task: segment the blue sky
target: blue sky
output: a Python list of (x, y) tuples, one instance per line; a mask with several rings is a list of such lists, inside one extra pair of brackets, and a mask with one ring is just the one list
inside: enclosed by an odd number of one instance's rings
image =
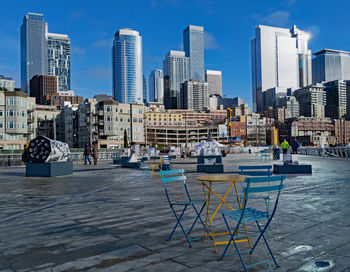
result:
[(290, 28), (295, 23), (299, 29), (311, 32), (312, 37), (308, 45), (313, 52), (326, 48), (338, 49), (350, 51), (350, 23), (349, 18), (350, 0), (342, 0), (325, 1), (319, 0), (262, 1), (254, 0), (239, 1), (233, 0), (180, 0), (98, 1), (84, 0), (32, 1), (5, 1), (1, 2), (0, 39), (0, 74), (12, 77), (16, 80), (16, 85), (20, 87), (20, 51), (19, 30), (24, 15), (28, 12), (43, 13), (49, 26), (49, 32), (68, 34), (71, 40), (71, 87), (79, 95), (90, 98), (99, 93), (112, 94), (111, 49), (114, 34), (119, 28), (128, 27), (139, 31), (143, 38), (143, 62), (144, 74), (147, 80), (152, 69), (162, 68), (162, 62), (167, 50), (182, 50), (182, 31), (189, 24), (204, 26), (206, 34), (205, 53), (205, 69), (222, 70), (223, 76), (223, 93), (229, 97), (240, 96), (251, 105), (251, 85), (250, 42), (254, 35), (254, 28), (259, 24)]

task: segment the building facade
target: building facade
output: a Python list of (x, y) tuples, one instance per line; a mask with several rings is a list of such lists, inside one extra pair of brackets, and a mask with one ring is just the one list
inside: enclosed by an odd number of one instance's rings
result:
[(140, 32), (129, 29), (121, 29), (115, 33), (113, 44), (113, 87), (114, 99), (120, 103), (124, 103), (128, 104), (135, 103), (143, 103), (143, 81), (142, 46), (142, 37), (138, 34)]
[(205, 81), (208, 82), (209, 86), (209, 95), (217, 95), (222, 96), (222, 72), (220, 71), (210, 70), (206, 70), (205, 73)]
[(339, 119), (341, 120), (334, 120), (335, 137), (337, 138), (337, 144), (343, 145), (344, 144), (350, 143), (350, 121), (347, 121), (343, 119)]
[(15, 87), (15, 82), (12, 78), (3, 76), (4, 75), (0, 75), (0, 89), (3, 88), (7, 90), (8, 91), (14, 91)]
[(57, 76), (58, 86), (58, 91), (66, 91), (71, 90), (70, 79), (70, 53), (71, 55), (70, 46), (70, 40), (68, 35), (49, 33), (47, 35), (47, 46), (48, 68), (48, 75)]
[(350, 80), (350, 52), (328, 49), (324, 49), (320, 51), (313, 54), (315, 56), (312, 60), (312, 79), (313, 83), (317, 83), (326, 82), (337, 80)]
[(325, 88), (323, 89), (326, 93), (326, 97), (325, 114), (326, 117), (330, 117), (332, 119), (339, 119), (346, 116), (347, 110), (347, 90), (346, 81), (342, 80), (334, 80), (336, 81), (327, 82), (323, 84)]
[(180, 92), (180, 88), (181, 84), (190, 79), (190, 62), (189, 58), (185, 56), (185, 52), (181, 51), (176, 51), (170, 50), (166, 55), (165, 59), (163, 63), (164, 69), (164, 104), (167, 109), (177, 109), (181, 108)]
[(188, 80), (181, 84), (181, 95), (180, 95), (182, 102), (181, 100), (182, 109), (186, 109), (198, 111), (201, 111), (207, 108), (209, 108), (209, 86), (207, 82), (203, 82), (198, 80)]
[(282, 28), (259, 25), (255, 30), (255, 37), (251, 43), (252, 68), (253, 108), (254, 111), (262, 111), (264, 108), (262, 93), (271, 88), (278, 88), (278, 92), (286, 92), (288, 88), (296, 89), (307, 86), (312, 83), (311, 57), (311, 50), (308, 49), (309, 34), (296, 28), (294, 25), (291, 30)]
[(57, 76), (39, 75), (35, 75), (30, 81), (30, 95), (31, 97), (35, 97), (37, 105), (38, 104), (44, 104), (46, 96), (57, 95), (57, 89), (58, 85), (57, 80)]
[(35, 98), (27, 97), (26, 93), (19, 91), (0, 91), (0, 149), (22, 149), (27, 144), (29, 140), (33, 139), (34, 135), (33, 117), (33, 113), (35, 109)]
[(266, 144), (266, 132), (267, 126), (265, 117), (261, 117), (259, 114), (251, 113), (253, 114), (248, 114), (246, 117), (246, 145), (259, 146), (265, 146)]
[(298, 100), (294, 97), (296, 96), (286, 96), (282, 97), (278, 97), (275, 101), (276, 101), (275, 106), (278, 108), (284, 108), (285, 110), (285, 119), (294, 118), (296, 118), (300, 116), (300, 106)]
[(164, 85), (163, 72), (161, 69), (157, 69), (152, 71), (149, 77), (149, 102), (159, 102), (163, 103), (164, 101)]
[(294, 91), (294, 95), (299, 103), (300, 109), (300, 116), (308, 117), (325, 118), (326, 93), (324, 90), (324, 86), (321, 84), (314, 84), (298, 90)]
[(29, 93), (30, 80), (36, 75), (47, 75), (47, 42), (46, 38), (47, 28), (47, 23), (45, 22), (43, 14), (29, 13), (24, 16), (23, 21), (20, 32), (21, 32), (21, 40), (20, 44), (21, 50), (21, 90), (24, 92)]
[(202, 26), (198, 26), (188, 25), (183, 32), (183, 46), (186, 56), (190, 61), (190, 75), (189, 79), (196, 80), (205, 81), (204, 68), (204, 29)]

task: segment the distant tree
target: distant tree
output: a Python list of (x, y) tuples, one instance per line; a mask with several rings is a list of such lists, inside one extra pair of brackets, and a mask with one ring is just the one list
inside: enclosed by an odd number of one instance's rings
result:
[(124, 133), (124, 148), (128, 148), (129, 147), (128, 138), (127, 132), (125, 128)]
[(4, 87), (0, 87), (0, 90), (3, 91), (8, 91), (8, 89)]

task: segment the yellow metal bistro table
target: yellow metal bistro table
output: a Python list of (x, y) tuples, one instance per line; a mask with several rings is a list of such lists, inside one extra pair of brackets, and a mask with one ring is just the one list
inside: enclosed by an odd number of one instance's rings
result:
[[(213, 245), (214, 243), (214, 252), (217, 252), (216, 245), (225, 244), (229, 243), (226, 241), (215, 242), (215, 236), (224, 235), (228, 235), (230, 232), (218, 233), (214, 232), (212, 223), (220, 208), (224, 203), (230, 210), (235, 210), (231, 205), (227, 203), (226, 198), (234, 186), (237, 202), (240, 207), (241, 203), (237, 187), (235, 182), (243, 181), (247, 177), (243, 175), (233, 174), (218, 174), (214, 175), (201, 176), (195, 179), (201, 181), (203, 190), (204, 197), (206, 202), (206, 218), (205, 223), (204, 238), (208, 236), (212, 237)], [(214, 190), (212, 184), (221, 182), (220, 183), (224, 182), (228, 184), (228, 188), (222, 197), (216, 192)], [(220, 201), (220, 202), (216, 208), (214, 213), (210, 216), (210, 203), (212, 195), (216, 196)], [(244, 226), (247, 238), (235, 240), (237, 242), (248, 242), (250, 247), (251, 247), (246, 226), (245, 224)], [(209, 234), (207, 232), (208, 222), (210, 229), (208, 230)]]

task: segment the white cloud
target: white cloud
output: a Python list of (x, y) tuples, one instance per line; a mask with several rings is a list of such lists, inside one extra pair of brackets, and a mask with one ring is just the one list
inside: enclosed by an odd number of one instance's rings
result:
[(74, 54), (84, 55), (85, 53), (85, 49), (83, 48), (72, 46), (71, 47), (71, 52)]
[(212, 34), (208, 32), (204, 32), (204, 46), (206, 50), (210, 50), (219, 49), (220, 47), (218, 43), (216, 42), (215, 38)]
[(277, 26), (284, 26), (289, 23), (290, 14), (289, 12), (281, 10), (277, 10), (266, 15), (267, 16), (260, 17), (260, 19), (262, 22), (263, 23), (267, 23), (268, 25)]
[(102, 39), (104, 40), (100, 40), (93, 43), (93, 47), (95, 48), (99, 48), (112, 47), (113, 41), (112, 39)]

